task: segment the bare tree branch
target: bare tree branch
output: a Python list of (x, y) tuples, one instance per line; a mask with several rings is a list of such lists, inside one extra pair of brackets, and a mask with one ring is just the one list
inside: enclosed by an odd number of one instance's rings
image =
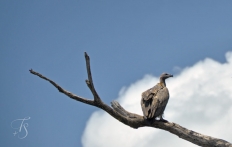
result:
[(90, 105), (95, 106), (105, 111), (113, 117), (121, 122), (126, 125), (136, 129), (140, 127), (152, 127), (161, 129), (169, 132), (176, 135), (181, 138), (188, 141), (200, 146), (207, 147), (232, 147), (232, 144), (224, 140), (205, 135), (187, 129), (175, 123), (170, 122), (166, 122), (156, 121), (152, 122), (145, 119), (144, 118), (143, 116), (133, 113), (127, 111), (116, 101), (111, 102), (111, 107), (105, 104), (104, 103), (99, 96), (95, 90), (92, 78), (90, 67), (90, 60), (89, 56), (85, 52), (86, 65), (88, 77), (88, 80), (86, 80), (86, 83), (93, 95), (94, 99), (95, 100), (90, 100), (76, 95), (64, 89), (53, 81), (44, 76), (39, 73), (32, 70), (33, 69), (29, 70), (30, 72), (31, 73), (47, 81), (48, 81), (59, 90), (59, 92), (63, 93), (67, 96), (73, 99)]
[(31, 73), (38, 76), (43, 79), (47, 81), (48, 81), (59, 90), (59, 92), (63, 93), (67, 96), (78, 101), (91, 105), (95, 106), (93, 105), (95, 105), (93, 100), (88, 100), (90, 99), (83, 98), (72, 93), (64, 89), (53, 81), (47, 78), (39, 73), (34, 71), (31, 69), (29, 70), (30, 72)]
[(90, 59), (87, 53), (85, 52), (86, 65), (88, 77), (88, 80), (86, 80), (86, 83), (89, 88), (91, 91), (94, 97), (94, 100), (97, 102), (101, 103), (101, 100), (96, 91), (94, 87), (93, 81), (92, 78), (90, 66)]

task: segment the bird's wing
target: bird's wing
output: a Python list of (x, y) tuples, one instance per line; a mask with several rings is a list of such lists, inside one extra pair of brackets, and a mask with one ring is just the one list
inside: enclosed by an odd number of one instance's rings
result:
[(169, 99), (169, 93), (167, 88), (165, 86), (163, 89), (159, 90), (156, 96), (156, 98), (159, 104), (157, 105), (159, 106), (154, 105), (156, 106), (152, 106), (156, 108), (156, 112), (154, 113), (155, 117), (160, 116), (162, 115), (165, 109)]
[(158, 84), (153, 87), (149, 89), (142, 93), (141, 104), (142, 109), (144, 116), (150, 118), (152, 110), (154, 111), (155, 110), (155, 106), (156, 105), (152, 104), (156, 102), (153, 100), (157, 93), (157, 92), (163, 87), (159, 85), (161, 84)]
[(155, 115), (156, 111), (160, 104), (160, 102), (158, 98), (157, 97), (156, 95), (153, 99), (153, 100), (150, 107), (150, 112), (148, 116), (148, 118), (153, 118)]

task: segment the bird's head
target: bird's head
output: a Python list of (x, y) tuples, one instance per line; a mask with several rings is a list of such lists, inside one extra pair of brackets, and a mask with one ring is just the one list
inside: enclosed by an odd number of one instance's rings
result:
[(163, 73), (160, 75), (160, 79), (164, 80), (170, 77), (173, 77), (173, 75), (167, 73)]

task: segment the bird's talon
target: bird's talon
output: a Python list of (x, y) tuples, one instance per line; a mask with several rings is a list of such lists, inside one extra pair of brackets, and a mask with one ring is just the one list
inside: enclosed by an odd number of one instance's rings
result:
[(160, 121), (165, 123), (168, 122), (168, 121), (162, 118), (161, 120), (160, 118)]

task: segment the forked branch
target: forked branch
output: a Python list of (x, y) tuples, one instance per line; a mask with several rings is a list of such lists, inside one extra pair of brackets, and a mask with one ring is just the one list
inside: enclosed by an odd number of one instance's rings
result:
[(176, 135), (181, 138), (185, 140), (189, 141), (197, 145), (205, 147), (232, 147), (232, 144), (226, 141), (221, 139), (215, 138), (195, 132), (191, 130), (189, 130), (175, 123), (169, 122), (165, 122), (156, 121), (152, 123), (144, 118), (143, 116), (126, 111), (120, 104), (116, 101), (111, 102), (111, 107), (105, 104), (104, 103), (99, 96), (95, 90), (92, 78), (90, 66), (90, 59), (87, 53), (85, 52), (86, 67), (87, 69), (88, 78), (86, 81), (86, 83), (93, 95), (94, 99), (95, 100), (90, 100), (76, 95), (64, 89), (63, 88), (53, 81), (37, 72), (36, 72), (31, 69), (30, 72), (31, 73), (47, 81), (48, 81), (62, 93), (69, 97), (73, 99), (90, 105), (95, 106), (105, 111), (113, 117), (121, 122), (126, 125), (136, 129), (140, 127), (152, 127), (162, 129)]

